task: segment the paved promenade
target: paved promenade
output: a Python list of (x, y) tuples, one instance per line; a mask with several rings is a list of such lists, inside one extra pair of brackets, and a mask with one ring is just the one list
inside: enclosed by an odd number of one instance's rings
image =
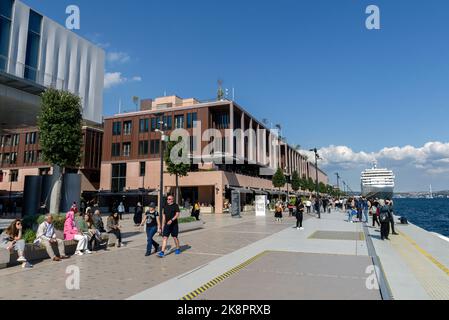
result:
[[(377, 300), (391, 296), (396, 299), (448, 299), (449, 277), (444, 268), (449, 265), (449, 243), (415, 226), (398, 226), (401, 236), (392, 236), (391, 242), (382, 242), (375, 229), (365, 228), (359, 223), (346, 223), (344, 213), (322, 214), (321, 220), (306, 215), (305, 230), (295, 230), (295, 218), (285, 218), (282, 223), (276, 223), (271, 215), (264, 217), (246, 215), (241, 219), (234, 219), (226, 215), (203, 215), (206, 228), (180, 235), (183, 253), (178, 256), (171, 254), (162, 259), (155, 256), (145, 257), (145, 234), (131, 225), (131, 219), (125, 220), (125, 238), (126, 246), (70, 259), (60, 263), (44, 261), (27, 270), (17, 267), (0, 270), (0, 299), (197, 299), (348, 299), (353, 300), (364, 299)], [(373, 271), (373, 256), (379, 256), (379, 268), (384, 271), (391, 295), (387, 295), (374, 285), (372, 280), (377, 278)], [(66, 288), (66, 268), (74, 264), (80, 268), (80, 290), (70, 290)]]

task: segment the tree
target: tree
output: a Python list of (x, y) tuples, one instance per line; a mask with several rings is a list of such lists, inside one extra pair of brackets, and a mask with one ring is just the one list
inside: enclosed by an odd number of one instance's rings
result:
[[(182, 142), (181, 136), (177, 141), (169, 141), (167, 144), (167, 148), (164, 156), (164, 160), (166, 164), (167, 168), (167, 172), (171, 175), (175, 175), (176, 187), (176, 193), (175, 198), (177, 203), (179, 204), (179, 194), (180, 196), (179, 187), (179, 177), (183, 177), (187, 176), (191, 168), (190, 164), (182, 163), (177, 164), (172, 161), (171, 156), (171, 150), (178, 144)], [(180, 150), (179, 155), (181, 158), (182, 154), (182, 150)]]
[(301, 187), (301, 180), (297, 171), (294, 171), (292, 175), (291, 184), (292, 188), (296, 193)]
[(77, 96), (69, 92), (52, 89), (47, 89), (41, 96), (41, 110), (38, 116), (38, 122), (40, 146), (42, 151), (43, 160), (53, 166), (55, 175), (60, 175), (52, 188), (50, 208), (50, 213), (59, 213), (60, 208), (62, 180), (66, 168), (75, 168), (79, 166), (81, 158), (82, 136), (82, 111), (81, 99)]
[[(279, 193), (281, 189), (281, 188), (285, 186), (286, 182), (286, 179), (282, 170), (280, 169), (282, 168), (278, 168), (276, 172), (273, 176), (272, 181), (273, 185), (275, 188), (279, 188)], [(279, 201), (280, 199), (280, 193), (279, 195)]]
[(326, 184), (322, 183), (324, 182), (319, 182), (319, 189), (318, 187), (319, 193), (325, 194), (323, 193), (326, 193), (328, 189), (327, 188)]
[(306, 176), (307, 175), (303, 175), (300, 181), (301, 185), (301, 190), (306, 191), (308, 188), (307, 182), (308, 183)]
[(311, 192), (315, 191), (316, 187), (316, 184), (314, 180), (310, 177), (309, 177), (307, 181), (307, 189)]

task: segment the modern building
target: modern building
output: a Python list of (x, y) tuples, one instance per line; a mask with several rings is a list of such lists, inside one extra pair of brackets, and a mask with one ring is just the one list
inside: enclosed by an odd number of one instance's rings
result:
[[(0, 194), (6, 195), (10, 192), (23, 192), (26, 176), (35, 176), (52, 174), (52, 170), (51, 166), (43, 161), (39, 140), (39, 133), (37, 128), (29, 128), (23, 129), (18, 129), (10, 131), (6, 134), (0, 135)], [(101, 128), (89, 127), (86, 126), (82, 128), (83, 134), (82, 160), (79, 168), (68, 168), (66, 172), (77, 173), (81, 174), (81, 190), (94, 192), (98, 190), (100, 179), (101, 152), (102, 146), (103, 132)]]
[(103, 50), (17, 0), (0, 0), (0, 132), (11, 129), (36, 125), (36, 116), (40, 108), (40, 94), (48, 87), (70, 91), (82, 98), (83, 116), (86, 121), (96, 123), (102, 123), (105, 54)]
[[(183, 99), (175, 96), (141, 100), (141, 111), (106, 117), (104, 121), (104, 134), (101, 172), (100, 193), (130, 194), (134, 191), (142, 190), (156, 194), (159, 189), (160, 173), (161, 137), (160, 128), (168, 135), (174, 133), (176, 129), (182, 129), (190, 135), (186, 144), (191, 162), (191, 169), (188, 176), (179, 178), (183, 199), (198, 200), (202, 205), (214, 207), (215, 213), (222, 213), (230, 200), (231, 190), (239, 190), (242, 196), (242, 204), (250, 207), (255, 194), (265, 194), (276, 197), (280, 192), (272, 186), (272, 175), (278, 167), (283, 168), (285, 173), (290, 176), (295, 170), (302, 176), (315, 178), (316, 167), (301, 154), (235, 102), (226, 100), (202, 102), (195, 99)], [(174, 192), (175, 177), (164, 171), (164, 192)], [(328, 184), (327, 175), (319, 169), (319, 181)], [(285, 194), (288, 188), (283, 188), (281, 193)]]

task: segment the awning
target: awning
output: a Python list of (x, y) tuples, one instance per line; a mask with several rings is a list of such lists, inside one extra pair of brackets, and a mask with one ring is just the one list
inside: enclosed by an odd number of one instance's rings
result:
[(244, 188), (236, 187), (230, 187), (228, 188), (234, 191), (238, 191), (236, 192), (242, 193), (253, 194), (254, 192), (253, 190)]
[(133, 196), (152, 195), (158, 195), (158, 191), (153, 189), (149, 190), (132, 190), (119, 192), (105, 191), (99, 191), (98, 194), (100, 196)]
[(255, 194), (262, 195), (267, 195), (268, 193), (268, 192), (263, 190), (252, 188), (250, 189), (253, 190)]
[(286, 192), (278, 191), (271, 190), (267, 190), (267, 192), (271, 195), (287, 195), (287, 193)]

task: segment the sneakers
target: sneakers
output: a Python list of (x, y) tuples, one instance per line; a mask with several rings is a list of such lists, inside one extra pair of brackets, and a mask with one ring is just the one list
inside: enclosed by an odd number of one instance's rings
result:
[(93, 254), (91, 253), (93, 252), (88, 249), (87, 249), (83, 252), (87, 254)]
[(151, 255), (151, 252), (146, 252), (145, 254), (145, 258), (146, 257)]
[(300, 228), (298, 227), (295, 229), (300, 230)]
[(163, 251), (161, 251), (158, 253), (158, 257), (163, 258), (165, 256)]
[(83, 252), (79, 251), (77, 251), (73, 254), (76, 255), (80, 256), (84, 255)]
[(302, 228), (301, 226), (300, 230), (304, 230), (303, 226)]
[(27, 262), (26, 258), (22, 256), (20, 256), (17, 260), (17, 262), (22, 262), (20, 263)]
[(22, 268), (33, 268), (33, 265), (32, 264), (28, 262), (24, 262), (23, 264), (22, 262)]
[(176, 249), (175, 251), (175, 255), (180, 255), (181, 254), (181, 250), (180, 249)]

